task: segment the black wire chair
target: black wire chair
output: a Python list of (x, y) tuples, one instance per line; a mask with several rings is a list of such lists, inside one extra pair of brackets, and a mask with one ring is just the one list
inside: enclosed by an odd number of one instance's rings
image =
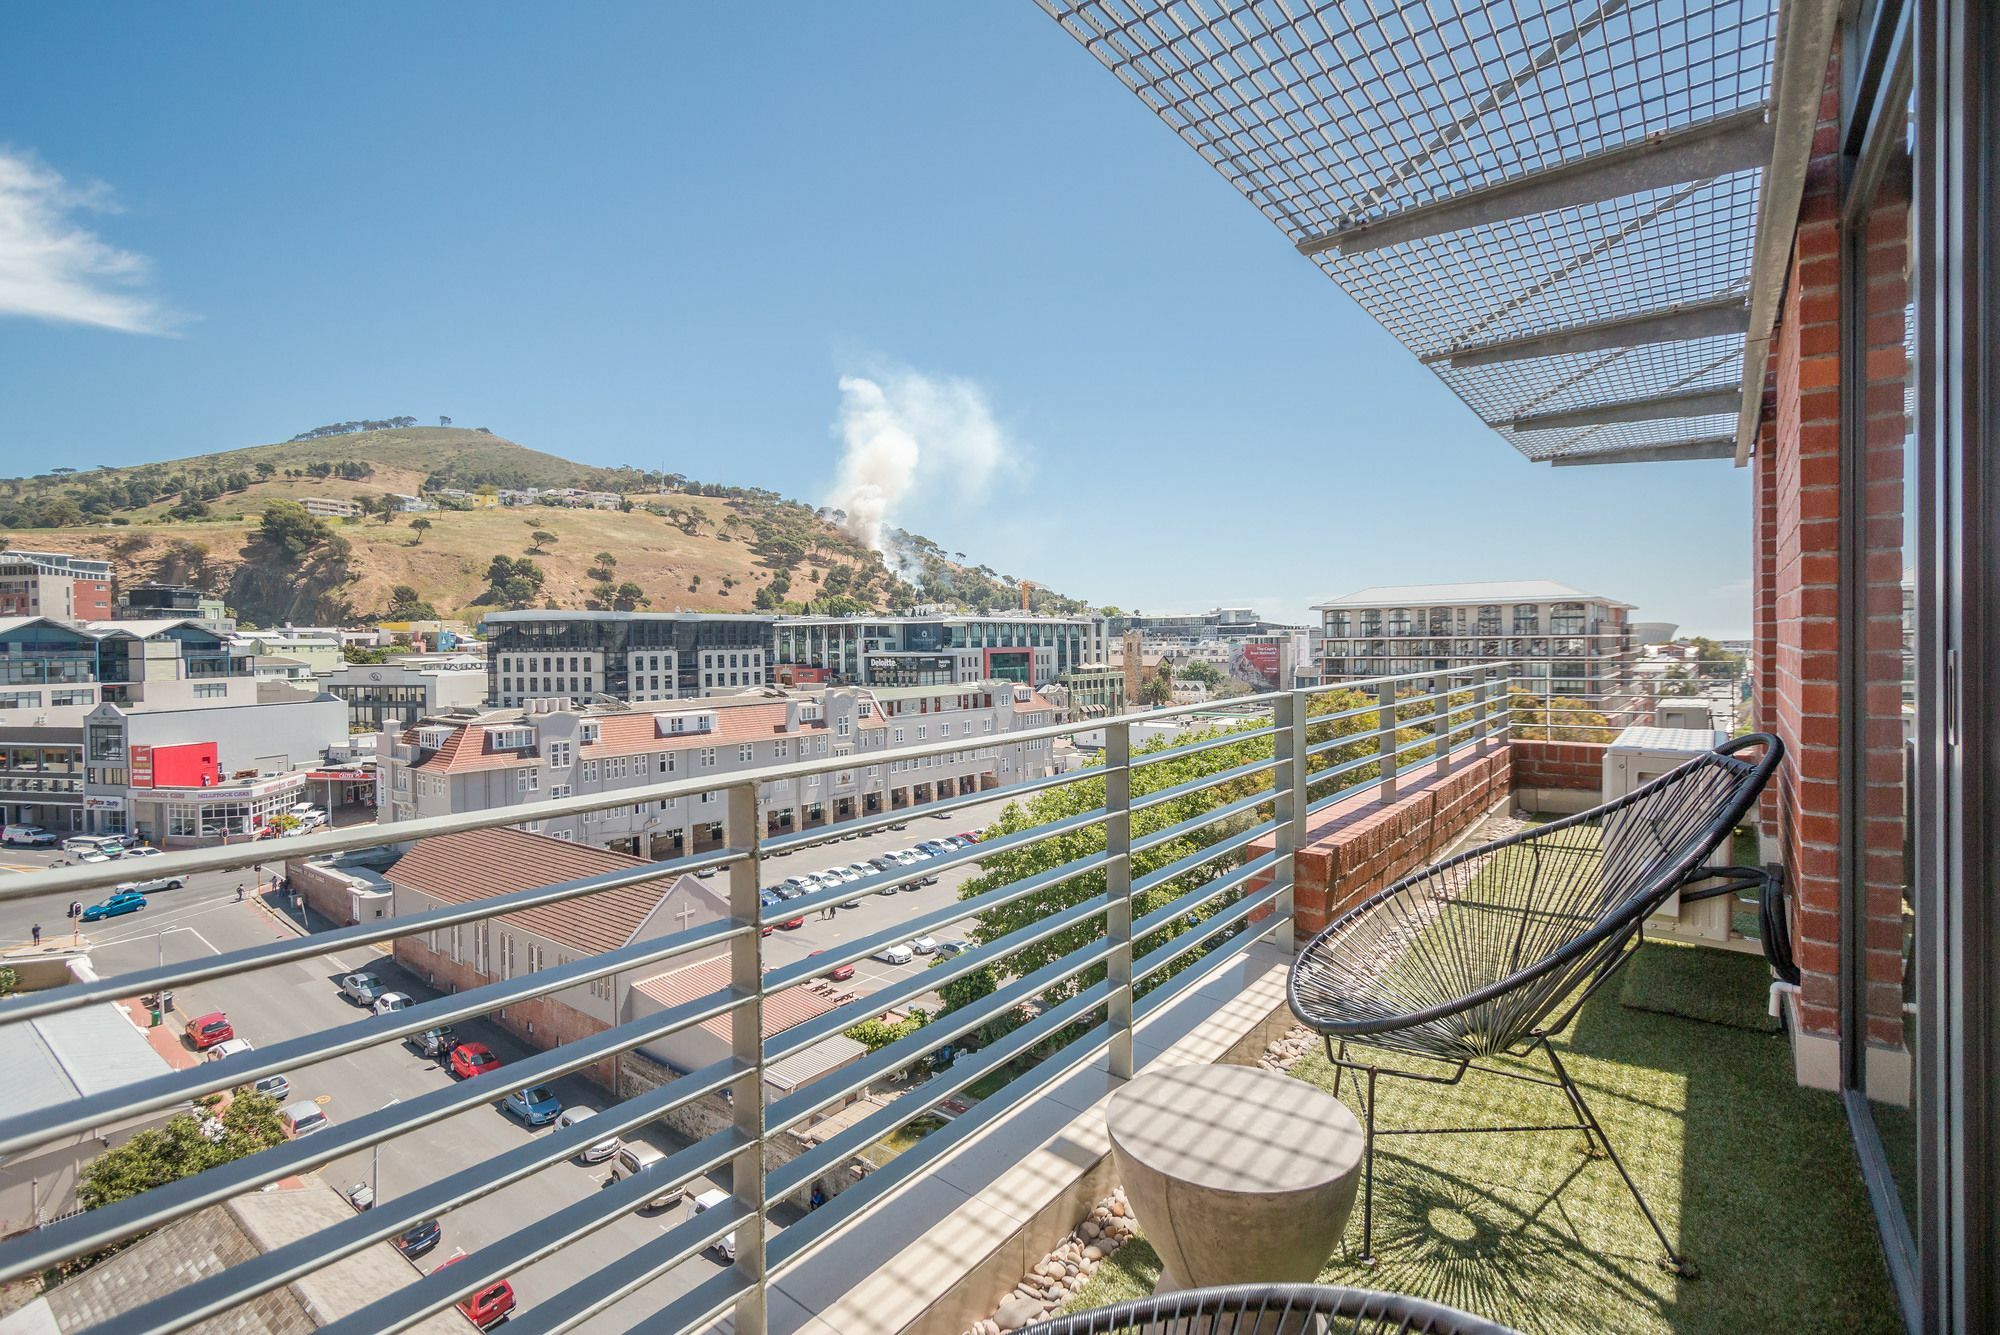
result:
[(1226, 1335), (1389, 1335), (1403, 1331), (1425, 1335), (1516, 1335), (1515, 1331), (1450, 1307), (1407, 1296), (1344, 1287), (1306, 1284), (1248, 1284), (1188, 1290), (1131, 1301), (1030, 1325), (1020, 1335)]
[[(1663, 1246), (1668, 1268), (1691, 1279), (1695, 1267), (1676, 1251), (1550, 1041), (1641, 942), (1643, 924), (1678, 888), (1725, 871), (1704, 864), (1746, 815), (1783, 756), (1782, 743), (1767, 734), (1741, 736), (1608, 804), (1455, 855), (1389, 887), (1343, 915), (1304, 947), (1289, 976), (1288, 999), (1295, 1016), (1325, 1038), (1338, 1096), (1343, 1072), (1352, 1071), (1365, 1089), (1364, 1227), (1361, 1259), (1371, 1265), (1376, 1086), (1381, 1075), (1455, 1086), (1469, 1069), (1563, 1090), (1575, 1121), (1547, 1126), (1462, 1127), (1380, 1132), (1403, 1135), (1467, 1132), (1581, 1130), (1592, 1152), (1610, 1158)], [(1434, 1074), (1348, 1059), (1349, 1042), (1446, 1064), (1451, 1070)], [(1555, 1079), (1479, 1065), (1481, 1058), (1526, 1056), (1539, 1048)], [(1762, 759), (1746, 761), (1740, 753), (1762, 747)]]

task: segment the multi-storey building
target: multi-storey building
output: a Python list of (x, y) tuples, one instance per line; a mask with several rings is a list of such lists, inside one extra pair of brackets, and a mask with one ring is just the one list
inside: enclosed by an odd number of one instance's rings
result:
[(313, 496), (300, 499), (300, 504), (309, 514), (324, 518), (338, 518), (359, 517), (364, 513), (362, 505), (356, 500), (332, 497)]
[(780, 619), (774, 629), (774, 661), (801, 682), (809, 678), (835, 684), (882, 686), (947, 684), (1003, 679), (1035, 687), (1053, 682), (1076, 666), (1108, 660), (1103, 619), (1085, 616), (914, 614), (903, 615), (797, 616)]
[[(775, 835), (1009, 784), (1050, 772), (1052, 741), (1009, 735), (1055, 722), (1055, 707), (1029, 688), (1004, 681), (942, 687), (832, 688), (813, 694), (765, 690), (699, 700), (661, 701), (635, 705), (544, 700), (522, 708), (444, 713), (380, 735), (377, 746), (379, 819), (387, 821), (491, 809), (555, 797), (601, 793), (688, 777), (717, 776), (804, 760), (853, 757), (852, 767), (768, 783), (758, 797), (766, 828)], [(710, 794), (619, 807), (524, 827), (536, 833), (655, 858), (711, 847), (721, 839), (722, 799)], [(964, 748), (941, 755), (898, 757), (895, 751), (961, 739)]]
[(1582, 700), (1609, 716), (1622, 715), (1632, 698), (1637, 653), (1630, 616), (1632, 605), (1548, 580), (1374, 587), (1316, 606), (1323, 626), (1322, 671), (1325, 682), (1374, 676), (1447, 671), (1501, 659), (1524, 660), (1516, 675), (1532, 693)]
[(67, 621), (86, 621), (112, 616), (112, 578), (110, 562), (57, 553), (10, 550), (0, 553), (0, 616), (28, 617), (45, 616)]
[(183, 619), (195, 621), (209, 629), (228, 634), (235, 629), (235, 620), (229, 614), (223, 600), (193, 587), (146, 582), (120, 589), (117, 601), (117, 618), (123, 620)]
[(600, 695), (633, 702), (679, 699), (767, 684), (771, 616), (696, 613), (528, 610), (492, 614), (483, 622), (488, 641), (488, 702), (503, 708), (545, 698), (577, 699)]
[(326, 676), (324, 689), (347, 704), (349, 729), (371, 733), (413, 722), (425, 716), (457, 709), (477, 708), (485, 698), (487, 686), (486, 662), (470, 654), (410, 655), (403, 655), (381, 664), (347, 664)]

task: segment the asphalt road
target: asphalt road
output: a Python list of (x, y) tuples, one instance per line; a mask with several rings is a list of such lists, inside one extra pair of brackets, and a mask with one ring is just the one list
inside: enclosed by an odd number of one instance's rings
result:
[[(243, 874), (197, 874), (181, 889), (155, 893), (141, 912), (90, 925), (84, 936), (99, 973), (109, 976), (176, 960), (236, 950), (296, 934), (280, 908), (234, 897)], [(179, 1019), (217, 1009), (229, 1015), (239, 1037), (259, 1045), (341, 1026), (362, 1014), (336, 989), (339, 976), (366, 967), (390, 986), (422, 999), (433, 994), (375, 949), (334, 954), (186, 987), (176, 997)], [(383, 1201), (494, 1157), (535, 1134), (495, 1107), (481, 1107), (379, 1147), (379, 1167), (369, 1152), (346, 1156), (320, 1170), (342, 1192), (378, 1176)], [(292, 1099), (315, 1099), (335, 1123), (449, 1083), (449, 1073), (401, 1043), (377, 1047), (289, 1072)], [(441, 1246), (418, 1263), (426, 1271), (458, 1251), (471, 1252), (599, 1189), (607, 1168), (565, 1162), (449, 1213)], [(776, 965), (885, 928), (956, 899), (959, 886), (978, 871), (969, 865), (940, 871), (938, 884), (891, 895), (868, 895), (827, 922), (814, 914), (798, 929), (780, 930), (764, 940), (768, 964)], [(523, 1308), (532, 1307), (686, 1218), (694, 1193), (723, 1181), (692, 1183), (683, 1203), (656, 1214), (627, 1214), (591, 1237), (510, 1276)], [(943, 834), (982, 827), (1003, 805), (995, 802), (955, 813), (950, 820), (919, 818), (902, 831), (886, 830), (765, 862), (766, 881), (857, 861)], [(713, 1273), (723, 1262), (709, 1253), (678, 1266), (580, 1328), (595, 1331), (625, 1330)], [(72, 896), (55, 895), (0, 905), (0, 941), (26, 941), (31, 923), (42, 923), (45, 944), (68, 937), (65, 909)], [(844, 987), (865, 994), (928, 965), (928, 956), (899, 967), (864, 959)], [(472, 1021), (458, 1027), (461, 1038), (483, 1040), (507, 1063), (527, 1055), (525, 1047), (498, 1027)], [(559, 1099), (604, 1107), (605, 1093), (573, 1077), (554, 1084)], [(0, 869), (41, 869), (52, 857), (39, 851), (4, 850)], [(685, 1143), (655, 1126), (642, 1137), (668, 1153)], [(932, 933), (941, 941), (962, 934), (968, 923)]]

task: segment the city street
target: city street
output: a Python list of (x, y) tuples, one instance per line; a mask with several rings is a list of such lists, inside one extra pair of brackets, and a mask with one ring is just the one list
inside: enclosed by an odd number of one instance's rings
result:
[[(156, 892), (142, 912), (89, 925), (82, 937), (99, 972), (108, 976), (178, 960), (241, 949), (297, 934), (288, 910), (260, 896), (239, 904), (234, 891), (247, 873), (201, 873), (180, 889)], [(434, 995), (373, 948), (327, 955), (180, 989), (174, 1022), (215, 1009), (228, 1014), (239, 1036), (258, 1046), (347, 1024), (363, 1014), (336, 989), (339, 976), (365, 967), (420, 1000)], [(449, 1082), (448, 1072), (402, 1044), (390, 1044), (288, 1072), (292, 1099), (316, 1099), (334, 1124)], [(378, 1195), (383, 1201), (518, 1146), (531, 1132), (495, 1107), (474, 1110), (380, 1147)], [(607, 1169), (571, 1163), (557, 1165), (447, 1215), (442, 1246), (418, 1263), (427, 1271), (457, 1251), (470, 1252), (598, 1189)], [(979, 870), (968, 864), (939, 872), (939, 883), (886, 895), (869, 893), (828, 921), (813, 913), (800, 928), (776, 931), (763, 942), (769, 967), (890, 927), (956, 900), (959, 887)], [(686, 1218), (694, 1194), (720, 1182), (693, 1182), (683, 1202), (655, 1215), (631, 1214), (604, 1228), (590, 1246), (566, 1248), (510, 1278), (525, 1309), (549, 1298), (614, 1256), (643, 1244)], [(991, 801), (938, 819), (919, 816), (902, 831), (886, 830), (764, 861), (764, 883), (858, 861), (948, 833), (981, 829), (1005, 804)], [(583, 1330), (624, 1329), (706, 1277), (721, 1261), (712, 1255), (684, 1263), (583, 1326)], [(41, 923), (45, 945), (68, 943), (70, 926), (64, 912), (71, 897), (92, 903), (100, 894), (45, 896), (0, 907), (0, 941), (26, 943), (31, 923)], [(864, 959), (842, 987), (865, 995), (928, 965), (930, 956), (898, 967)], [(375, 1176), (374, 1154), (359, 1153), (336, 1160), (321, 1172), (342, 1193)], [(470, 1021), (457, 1027), (461, 1038), (484, 1041), (506, 1062), (518, 1061), (528, 1050), (497, 1026)], [(573, 1077), (553, 1086), (560, 1100), (605, 1107), (605, 1092)], [(6, 850), (0, 866), (23, 870), (44, 868), (54, 857), (37, 850)], [(668, 1153), (685, 1143), (657, 1126), (643, 1137)], [(931, 933), (941, 941), (964, 935), (968, 922)]]

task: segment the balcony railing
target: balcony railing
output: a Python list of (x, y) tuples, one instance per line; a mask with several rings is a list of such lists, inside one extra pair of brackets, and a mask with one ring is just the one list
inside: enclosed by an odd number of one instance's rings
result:
[[(726, 1097), (730, 1121), (649, 1170), (571, 1201), (325, 1326), (340, 1335), (404, 1329), (626, 1217), (667, 1183), (726, 1173), (729, 1202), (679, 1221), (639, 1248), (585, 1258), (588, 1273), (515, 1315), (525, 1329), (561, 1331), (585, 1321), (734, 1233), (735, 1261), (663, 1300), (647, 1329), (688, 1331), (730, 1312), (740, 1333), (765, 1331), (765, 1283), (872, 1216), (885, 1196), (1060, 1074), (1105, 1054), (1114, 1077), (1134, 1070), (1134, 1026), (1262, 939), (1293, 940), (1292, 859), (1313, 812), (1370, 789), (1390, 798), (1401, 783), (1507, 741), (1512, 663), (1243, 697), (1223, 727), (1135, 752), (1131, 726), (1215, 709), (1198, 705), (1023, 731), (1010, 742), (1103, 730), (1102, 764), (769, 839), (760, 836), (756, 794), (766, 782), (832, 774), (853, 764), (843, 756), (743, 772), (287, 840), (290, 860), (719, 792), (728, 842), (705, 852), (0, 1000), (0, 1025), (296, 964), (553, 905), (584, 907), (592, 896), (687, 873), (724, 871), (730, 916), (310, 1033), (51, 1107), (0, 1115), (0, 1155), (10, 1158), (258, 1080), (671, 962), (725, 955), (730, 982), (710, 994), (540, 1050), (496, 1074), (441, 1087), (0, 1243), (0, 1282), (85, 1258), (222, 1202), (490, 1106), (508, 1091), (569, 1075), (716, 1018), (729, 1020), (730, 1055), (605, 1108), (587, 1122), (548, 1132), (121, 1312), (116, 1329), (164, 1333), (188, 1328), (569, 1159), (606, 1137), (634, 1132), (706, 1098)], [(1064, 860), (792, 962), (765, 969), (764, 859), (908, 819), (1075, 788), (1081, 795), (1066, 814), (922, 862), (793, 899), (773, 915), (804, 916), (961, 866), (1055, 843)], [(920, 934), (1010, 905), (1037, 909), (1026, 925), (766, 1038), (762, 1018), (766, 1000)], [(999, 986), (826, 1077), (766, 1099), (766, 1068), (860, 1022), (990, 968)], [(766, 1160), (773, 1139), (1008, 1016), (1033, 1017), (785, 1163)], [(771, 1214), (976, 1082), (1002, 1087), (782, 1228)], [(56, 893), (81, 898), (132, 874), (117, 863), (6, 878), (0, 902)], [(272, 857), (267, 844), (172, 853), (149, 864), (151, 876), (240, 869)], [(1008, 961), (1055, 938), (1068, 950), (1016, 973)], [(899, 759), (943, 755), (966, 745), (958, 739), (898, 751)]]

